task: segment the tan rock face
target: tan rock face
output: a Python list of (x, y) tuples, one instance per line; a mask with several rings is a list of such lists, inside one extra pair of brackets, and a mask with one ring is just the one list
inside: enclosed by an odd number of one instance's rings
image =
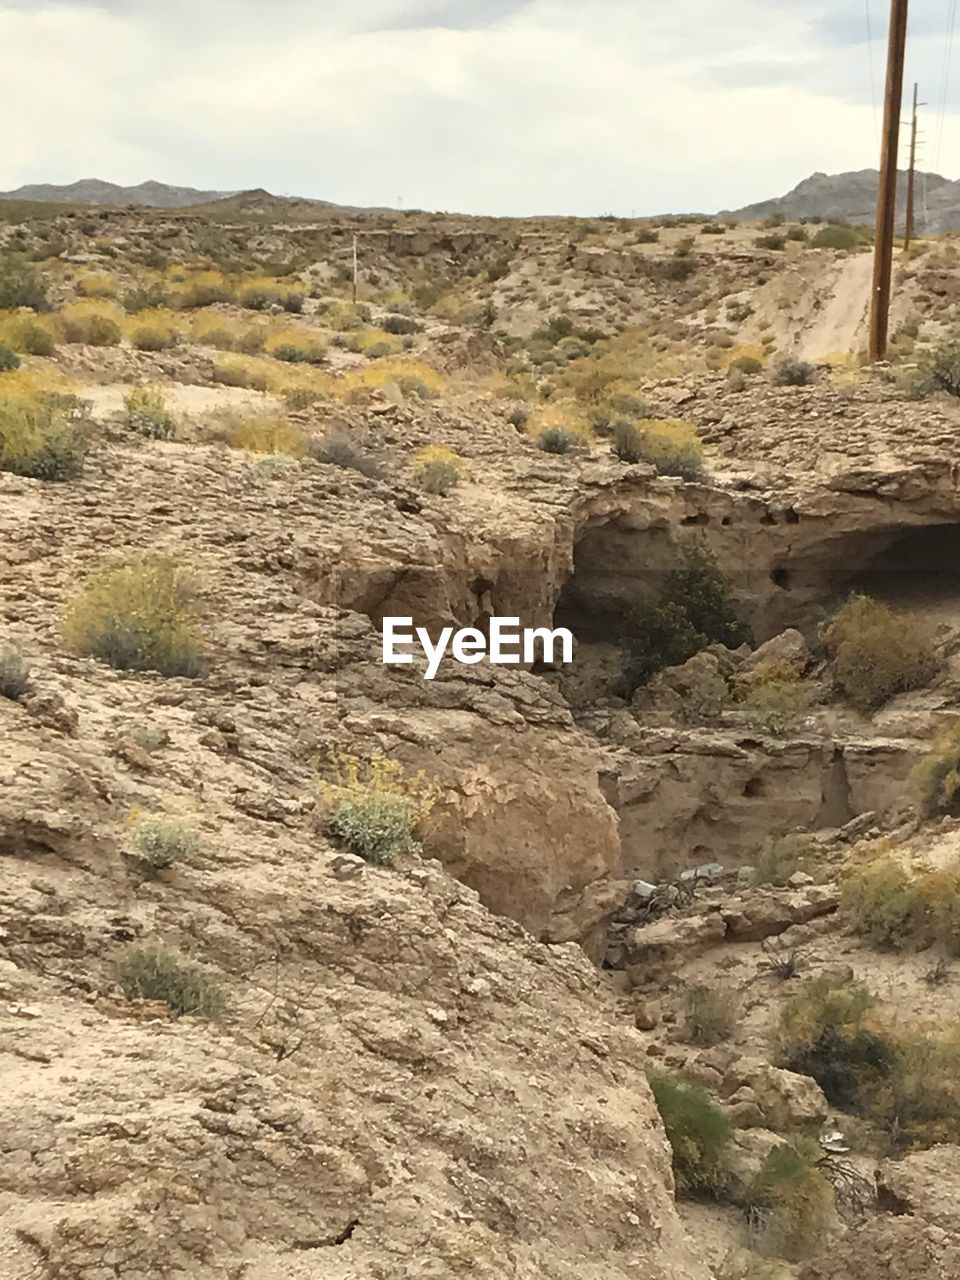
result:
[[(0, 1263), (4, 1280), (43, 1276), (96, 1280), (113, 1270), (144, 1279), (165, 1275), (220, 1280), (237, 1275), (363, 1277), (502, 1276), (505, 1255), (517, 1277), (607, 1277), (706, 1280), (683, 1239), (672, 1206), (668, 1154), (644, 1078), (645, 1057), (634, 1032), (611, 1021), (600, 979), (576, 947), (545, 948), (511, 923), (494, 918), (433, 863), (404, 872), (369, 870), (345, 883), (327, 868), (328, 853), (288, 839), (259, 845), (254, 824), (203, 863), (143, 886), (116, 864), (84, 870), (56, 854), (6, 854), (0, 892), (0, 930), (8, 963), (0, 974), (0, 1144), (0, 1239), (26, 1242), (22, 1266)], [(222, 1025), (170, 1019), (156, 1003), (138, 1007), (106, 996), (108, 959), (121, 937), (160, 936), (198, 949), (222, 970), (231, 1010)]]

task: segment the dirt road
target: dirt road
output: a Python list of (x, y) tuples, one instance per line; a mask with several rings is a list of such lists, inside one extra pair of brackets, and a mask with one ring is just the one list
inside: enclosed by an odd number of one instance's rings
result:
[(835, 278), (824, 297), (822, 308), (813, 313), (797, 338), (796, 354), (798, 358), (815, 361), (836, 353), (855, 353), (866, 345), (868, 336), (870, 298), (872, 282), (873, 260), (871, 254), (861, 253), (837, 263)]

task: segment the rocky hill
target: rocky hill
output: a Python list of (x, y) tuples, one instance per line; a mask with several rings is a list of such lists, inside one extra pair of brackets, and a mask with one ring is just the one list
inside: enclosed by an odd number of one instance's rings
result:
[[(816, 218), (843, 218), (857, 225), (874, 225), (879, 175), (875, 169), (833, 175), (817, 173), (805, 179), (784, 196), (758, 202), (724, 214), (742, 221), (764, 220), (778, 213), (792, 220)], [(960, 182), (953, 182), (937, 174), (921, 172), (917, 175), (917, 227), (921, 234), (939, 235), (960, 228)], [(898, 174), (898, 227), (902, 230), (907, 194), (907, 173)]]
[(97, 179), (83, 179), (69, 184), (27, 184), (13, 190), (0, 192), (0, 199), (113, 206), (132, 205), (162, 208), (178, 208), (205, 203), (216, 200), (230, 193), (206, 191), (149, 181), (133, 186), (123, 186)]
[[(862, 254), (745, 227), (367, 217), (360, 235), (359, 301), (350, 296), (355, 218), (262, 224), (208, 214), (104, 210), (56, 215), (3, 229), (2, 281), (22, 304), (0, 323), (0, 706), (0, 1280), (421, 1280), (474, 1276), (498, 1280), (949, 1280), (960, 1254), (956, 932), (960, 828), (949, 790), (960, 687), (958, 401), (928, 381), (960, 308), (960, 271), (948, 244), (900, 264), (891, 365), (859, 367)], [(494, 615), (571, 628), (574, 663), (442, 664), (436, 679), (381, 661), (383, 617), (486, 631)], [(853, 592), (869, 595), (866, 664), (825, 629)], [(937, 742), (936, 785), (923, 794), (913, 779)]]

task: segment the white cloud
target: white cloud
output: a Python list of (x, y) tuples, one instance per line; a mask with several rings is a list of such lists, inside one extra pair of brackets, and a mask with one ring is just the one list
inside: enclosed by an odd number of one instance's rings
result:
[[(20, 104), (16, 127), (0, 158), (0, 186), (94, 175), (131, 183), (151, 177), (205, 187), (261, 187), (353, 203), (392, 204), (490, 213), (621, 213), (730, 207), (781, 192), (810, 172), (875, 165), (877, 149), (862, 4), (821, 0), (732, 0), (721, 14), (712, 0), (392, 0), (271, 0), (199, 0), (13, 3), (0, 0), (0, 71), (8, 101)], [(943, 37), (921, 6), (908, 75), (921, 75), (937, 102)], [(941, 168), (960, 172), (960, 131), (949, 117)], [(875, 34), (882, 32), (885, 0), (873, 0)], [(876, 79), (882, 81), (882, 47), (876, 44)]]

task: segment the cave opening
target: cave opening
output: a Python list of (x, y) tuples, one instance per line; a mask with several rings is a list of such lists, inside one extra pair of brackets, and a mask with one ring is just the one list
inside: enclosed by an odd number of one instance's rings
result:
[(954, 616), (960, 625), (960, 524), (935, 524), (902, 531), (880, 550), (874, 552), (844, 583), (846, 590), (861, 592), (899, 609), (909, 609)]

